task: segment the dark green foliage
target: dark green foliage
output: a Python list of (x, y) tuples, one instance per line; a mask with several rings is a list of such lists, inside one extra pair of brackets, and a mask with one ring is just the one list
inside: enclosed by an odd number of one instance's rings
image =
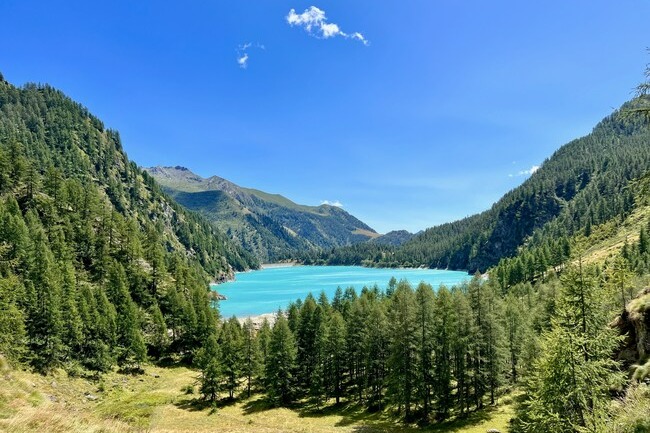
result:
[(199, 377), (200, 391), (204, 398), (213, 403), (217, 398), (222, 389), (222, 383), (223, 375), (221, 361), (221, 355), (215, 335), (211, 335), (197, 352), (196, 363), (201, 371), (201, 376)]
[(0, 352), (13, 359), (17, 359), (21, 357), (25, 348), (26, 338), (24, 319), (24, 314), (19, 307), (19, 301), (24, 295), (24, 290), (20, 285), (20, 281), (14, 276), (11, 278), (7, 278), (0, 280), (0, 310), (3, 314), (0, 314)]
[[(2, 351), (19, 360), (29, 361), (39, 371), (80, 363), (86, 368), (104, 371), (117, 361), (128, 367), (136, 367), (149, 354), (155, 357), (170, 355), (190, 358), (201, 342), (215, 331), (215, 313), (208, 300), (208, 281), (221, 279), (257, 264), (255, 259), (234, 245), (203, 218), (186, 211), (166, 196), (152, 178), (127, 159), (122, 149), (118, 133), (108, 129), (85, 109), (49, 86), (28, 85), (19, 89), (3, 81), (0, 85), (0, 279), (3, 314), (0, 327), (15, 326), (15, 337), (1, 339)], [(172, 330), (171, 339), (167, 334), (167, 326)]]
[(260, 345), (259, 338), (256, 337), (254, 326), (252, 321), (249, 317), (244, 323), (242, 330), (242, 374), (246, 382), (246, 386), (247, 396), (250, 397), (252, 392), (252, 388), (259, 379), (262, 373), (261, 370), (263, 366), (262, 352), (260, 350)]
[(236, 391), (239, 385), (239, 382), (243, 375), (244, 359), (244, 339), (241, 325), (235, 317), (223, 323), (220, 336), (218, 341), (221, 352), (222, 373), (225, 379), (224, 388), (228, 393), (229, 398), (233, 399)]
[(398, 406), (398, 411), (402, 411), (407, 419), (411, 416), (412, 405), (415, 400), (415, 390), (418, 371), (417, 360), (417, 345), (419, 338), (419, 334), (415, 319), (416, 310), (414, 294), (410, 285), (403, 280), (398, 285), (389, 305), (389, 320), (391, 324), (390, 343), (390, 355), (389, 362), (390, 372), (388, 378), (389, 391), (393, 401)]
[(340, 398), (344, 395), (345, 389), (344, 379), (346, 355), (346, 329), (345, 322), (341, 314), (336, 310), (330, 318), (326, 343), (326, 350), (329, 356), (325, 366), (327, 381), (330, 385), (328, 394), (333, 396), (336, 400), (336, 404), (340, 402)]
[(118, 350), (117, 357), (118, 361), (122, 364), (131, 365), (138, 365), (146, 359), (146, 350), (140, 324), (139, 312), (131, 298), (126, 285), (126, 275), (122, 266), (118, 263), (113, 263), (109, 268), (106, 288), (109, 300), (116, 309), (117, 339)]
[(617, 372), (618, 364), (611, 357), (620, 342), (615, 330), (607, 326), (610, 319), (604, 306), (606, 298), (601, 287), (597, 284), (592, 270), (583, 271), (581, 267), (569, 269), (563, 277), (557, 312), (552, 321), (551, 328), (543, 334), (542, 349), (527, 386), (526, 400), (522, 407), (518, 421), (520, 429), (527, 432), (565, 432), (586, 431), (595, 432), (608, 431), (608, 408), (610, 401), (610, 391), (619, 387), (623, 382), (621, 374)]
[(270, 399), (276, 404), (281, 404), (285, 405), (293, 401), (296, 390), (295, 365), (296, 355), (296, 346), (294, 336), (284, 315), (278, 313), (270, 338), (267, 358), (265, 367), (266, 385), (266, 389)]

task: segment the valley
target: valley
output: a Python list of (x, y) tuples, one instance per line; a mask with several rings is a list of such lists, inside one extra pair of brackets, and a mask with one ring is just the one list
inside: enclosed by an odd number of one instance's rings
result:
[(373, 3), (335, 0), (324, 5), (271, 2), (106, 2), (1, 1), (0, 96), (0, 433), (338, 432), (343, 433), (650, 433), (650, 65), (640, 74), (650, 3), (508, 2), (483, 5), (459, 2)]

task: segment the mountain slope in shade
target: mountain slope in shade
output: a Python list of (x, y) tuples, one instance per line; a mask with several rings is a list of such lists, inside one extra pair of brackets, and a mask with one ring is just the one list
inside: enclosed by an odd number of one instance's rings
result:
[(313, 249), (329, 248), (350, 245), (380, 236), (374, 230), (339, 207), (327, 205), (313, 206), (300, 205), (280, 195), (267, 193), (259, 190), (241, 187), (216, 175), (206, 179), (199, 176), (184, 167), (175, 167), (154, 167), (144, 169), (159, 182), (170, 195), (187, 208), (201, 213), (210, 219), (246, 250), (251, 252), (263, 261), (273, 261), (292, 257), (298, 252)]
[(367, 242), (383, 245), (395, 246), (399, 246), (413, 238), (416, 235), (405, 230), (395, 230), (397, 231), (392, 231), (380, 236), (370, 240)]

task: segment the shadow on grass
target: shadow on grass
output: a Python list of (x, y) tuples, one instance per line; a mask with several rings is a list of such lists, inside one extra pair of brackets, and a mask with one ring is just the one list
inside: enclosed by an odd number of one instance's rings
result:
[(353, 431), (361, 433), (384, 432), (398, 432), (402, 433), (417, 432), (455, 432), (486, 422), (491, 418), (497, 407), (487, 407), (479, 411), (472, 412), (462, 417), (455, 417), (449, 420), (436, 422), (417, 422), (417, 418), (413, 423), (405, 422), (393, 409), (370, 411), (357, 403), (341, 403), (318, 407), (314, 404), (302, 405), (299, 411), (299, 417), (315, 418), (337, 416), (342, 418), (334, 425), (338, 427), (352, 426)]
[(249, 415), (266, 411), (277, 408), (277, 406), (273, 404), (265, 398), (258, 398), (247, 401), (243, 406), (243, 412), (245, 415)]
[(206, 409), (210, 409), (210, 415), (211, 414), (219, 410), (218, 409), (233, 405), (237, 402), (237, 400), (228, 398), (218, 400), (213, 402), (197, 397), (185, 396), (176, 400), (173, 404), (180, 409), (195, 412), (205, 411)]

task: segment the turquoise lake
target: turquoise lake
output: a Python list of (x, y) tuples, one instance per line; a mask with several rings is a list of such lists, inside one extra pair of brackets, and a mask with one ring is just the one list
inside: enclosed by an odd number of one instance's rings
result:
[(465, 272), (429, 269), (381, 269), (356, 266), (291, 266), (289, 267), (278, 267), (241, 273), (237, 273), (235, 281), (212, 286), (213, 289), (226, 296), (227, 300), (218, 302), (222, 317), (244, 317), (276, 312), (280, 308), (285, 309), (290, 302), (304, 297), (310, 292), (316, 297), (324, 290), (330, 301), (338, 286), (345, 288), (352, 286), (359, 291), (365, 286), (371, 287), (376, 283), (383, 291), (392, 276), (398, 280), (405, 279), (415, 286), (422, 281), (431, 284), (435, 289), (441, 285), (451, 286), (467, 280), (471, 277)]

